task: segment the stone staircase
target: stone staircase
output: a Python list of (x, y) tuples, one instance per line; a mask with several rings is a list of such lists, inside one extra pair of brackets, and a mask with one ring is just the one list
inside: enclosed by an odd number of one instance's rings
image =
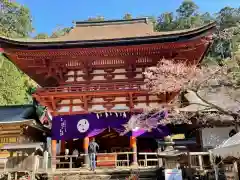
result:
[[(130, 171), (128, 170), (115, 171), (103, 172), (104, 171), (100, 172), (93, 173), (95, 172), (81, 173), (72, 173), (53, 175), (48, 175), (48, 179), (51, 180), (127, 180), (125, 179), (131, 176), (129, 175), (138, 175), (138, 178), (141, 180), (156, 180), (157, 178), (157, 174), (156, 169), (154, 169), (148, 170), (150, 169), (143, 170), (145, 169), (137, 170), (135, 169)], [(131, 178), (128, 180), (135, 179), (133, 180), (137, 180), (139, 179)]]

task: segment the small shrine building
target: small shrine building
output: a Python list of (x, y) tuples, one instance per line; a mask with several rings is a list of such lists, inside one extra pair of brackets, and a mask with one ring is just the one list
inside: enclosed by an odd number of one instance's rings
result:
[(17, 153), (22, 152), (19, 154), (30, 153), (34, 153), (36, 149), (41, 148), (43, 151), (46, 141), (46, 137), (50, 135), (50, 130), (44, 127), (40, 122), (37, 113), (36, 115), (36, 110), (33, 105), (15, 105), (13, 106), (0, 106), (0, 115), (1, 113), (0, 122), (0, 158), (5, 158), (13, 156), (17, 156)]
[[(153, 138), (162, 137), (170, 132), (164, 131), (154, 133), (135, 131), (141, 134), (131, 132), (126, 136), (122, 137), (118, 135), (124, 127), (124, 123), (127, 123), (132, 114), (141, 112), (144, 107), (149, 106), (157, 106), (160, 104), (167, 103), (177, 94), (173, 91), (158, 95), (154, 95), (140, 88), (144, 82), (144, 78), (143, 73), (146, 67), (155, 66), (162, 58), (186, 62), (190, 64), (197, 64), (203, 59), (212, 43), (211, 35), (215, 28), (215, 23), (211, 23), (198, 28), (177, 31), (165, 32), (154, 32), (153, 25), (147, 18), (139, 18), (141, 19), (123, 20), (116, 20), (96, 22), (76, 22), (74, 27), (68, 33), (61, 37), (55, 38), (35, 40), (31, 39), (13, 39), (0, 37), (0, 46), (3, 51), (3, 55), (10, 60), (20, 69), (28, 75), (41, 86), (32, 96), (42, 105), (46, 106), (53, 117), (52, 124), (52, 156), (56, 156), (56, 147), (57, 141), (61, 140), (61, 151), (63, 152), (67, 145), (69, 149), (73, 148), (73, 140), (80, 139), (83, 145), (76, 143), (87, 154), (88, 148), (89, 138), (103, 134), (99, 138), (100, 146), (105, 148), (108, 153), (115, 146), (127, 147), (136, 154), (134, 154), (133, 163), (137, 163), (137, 137), (146, 134)], [(109, 137), (104, 141), (100, 140), (105, 137)], [(109, 140), (110, 136), (116, 139)], [(64, 143), (68, 140), (68, 144)]]

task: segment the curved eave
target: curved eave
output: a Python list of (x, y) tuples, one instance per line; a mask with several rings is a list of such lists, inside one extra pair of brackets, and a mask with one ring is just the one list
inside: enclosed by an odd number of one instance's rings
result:
[(23, 125), (28, 125), (34, 128), (44, 132), (49, 132), (49, 129), (38, 123), (37, 123), (35, 119), (27, 119), (23, 120), (19, 119), (21, 120), (9, 121), (8, 120), (2, 121), (1, 120), (0, 125), (7, 125), (12, 124), (10, 125), (15, 124), (15, 125), (17, 124), (21, 125), (25, 124)]
[(194, 29), (187, 31), (181, 31), (172, 33), (168, 33), (159, 35), (151, 36), (135, 37), (116, 39), (91, 40), (87, 40), (81, 41), (82, 40), (74, 41), (55, 41), (57, 40), (51, 41), (29, 41), (9, 39), (4, 37), (0, 37), (0, 46), (3, 48), (30, 49), (28, 50), (35, 49), (53, 49), (57, 48), (58, 49), (79, 47), (80, 48), (87, 48), (111, 46), (137, 45), (142, 44), (162, 43), (167, 42), (177, 42), (186, 41), (200, 37), (205, 35), (210, 32), (214, 31), (216, 28), (216, 24), (217, 23), (213, 22), (211, 23), (196, 29)]

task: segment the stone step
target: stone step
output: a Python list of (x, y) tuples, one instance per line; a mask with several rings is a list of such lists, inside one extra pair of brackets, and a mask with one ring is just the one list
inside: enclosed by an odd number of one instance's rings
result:
[[(64, 180), (78, 180), (82, 179), (87, 180), (125, 180), (130, 176), (130, 172), (128, 173), (124, 172), (126, 173), (111, 173), (105, 174), (107, 173), (97, 174), (93, 173), (93, 174), (86, 175), (74, 174), (60, 175), (55, 175), (54, 174), (55, 178), (49, 176), (49, 179), (52, 180), (60, 180), (64, 178), (66, 179)], [(139, 180), (156, 180), (156, 173), (152, 172), (143, 172), (138, 173)]]

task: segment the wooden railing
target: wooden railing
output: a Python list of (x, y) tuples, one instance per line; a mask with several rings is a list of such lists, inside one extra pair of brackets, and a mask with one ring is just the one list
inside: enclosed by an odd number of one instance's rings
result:
[[(130, 165), (130, 156), (132, 156), (133, 152), (119, 152), (117, 153), (97, 153), (96, 156), (96, 162), (97, 164), (102, 163), (109, 163), (109, 162), (113, 163), (115, 167), (129, 167)], [(67, 167), (67, 169), (72, 169), (77, 167), (74, 164), (73, 158), (82, 160), (82, 164), (81, 162), (82, 167), (84, 167), (84, 159), (87, 158), (88, 162), (88, 154), (81, 154), (78, 156), (71, 155), (69, 156), (56, 156), (56, 158), (49, 158), (51, 162), (54, 162), (55, 160), (56, 168), (60, 168)], [(102, 156), (109, 156), (111, 155), (116, 157), (113, 159), (103, 159), (99, 160), (99, 157)], [(54, 163), (50, 163), (51, 165)]]
[(39, 167), (35, 166), (40, 163), (38, 163), (39, 160), (37, 156), (23, 156), (25, 157), (19, 156), (21, 157), (15, 157), (1, 158), (0, 161), (1, 166), (0, 167), (0, 171), (8, 172), (17, 171), (23, 171), (21, 170), (28, 171), (37, 171), (35, 170)]
[(115, 90), (119, 91), (134, 90), (141, 90), (142, 83), (129, 83), (125, 84), (121, 83), (123, 84), (107, 84), (91, 85), (87, 85), (69, 86), (49, 87), (42, 88), (38, 88), (36, 92), (37, 93), (50, 92), (48, 93), (55, 92), (64, 92), (68, 93), (81, 92), (86, 92), (103, 91), (111, 91)]
[(147, 152), (139, 152), (141, 153), (137, 153), (139, 154), (139, 158), (138, 163), (140, 167), (158, 167), (159, 165), (159, 158), (157, 157), (157, 153)]
[[(161, 166), (162, 162), (163, 161), (161, 160), (165, 158), (159, 158), (158, 157), (159, 154), (155, 152), (141, 152), (139, 153), (138, 153), (140, 157), (138, 161), (140, 167), (157, 167)], [(209, 168), (209, 166), (205, 165), (203, 160), (203, 156), (208, 156), (209, 159), (209, 153), (207, 152), (190, 152), (189, 155), (190, 155), (191, 167), (201, 170), (205, 168)], [(176, 167), (178, 165), (174, 163), (172, 166)], [(188, 153), (183, 153), (186, 154)], [(142, 158), (143, 157), (145, 158)]]
[[(67, 156), (45, 157), (39, 156), (30, 156), (26, 158), (21, 162), (17, 162), (10, 158), (5, 158), (1, 160), (2, 164), (0, 170), (6, 172), (14, 172), (19, 171), (23, 172), (27, 171), (36, 172), (43, 172), (51, 171), (54, 169), (63, 169), (66, 171), (70, 171), (74, 169), (79, 167), (75, 166), (75, 162), (74, 157), (82, 160), (81, 168), (87, 167), (84, 164), (84, 159), (88, 161), (88, 154), (81, 154), (78, 156), (71, 155)], [(112, 155), (116, 157), (113, 159), (103, 159), (99, 160), (98, 157), (96, 163), (111, 162), (115, 168), (130, 168), (131, 166), (133, 152), (120, 152), (116, 153), (98, 153), (97, 156)], [(161, 164), (161, 158), (159, 158), (157, 153), (147, 152), (138, 152), (138, 168), (158, 168)], [(196, 156), (195, 160), (192, 160), (192, 167), (200, 170), (204, 168), (203, 162), (200, 157), (204, 156), (209, 154), (208, 153), (198, 152), (191, 152), (190, 154), (191, 158)], [(196, 163), (197, 159), (199, 162)]]

